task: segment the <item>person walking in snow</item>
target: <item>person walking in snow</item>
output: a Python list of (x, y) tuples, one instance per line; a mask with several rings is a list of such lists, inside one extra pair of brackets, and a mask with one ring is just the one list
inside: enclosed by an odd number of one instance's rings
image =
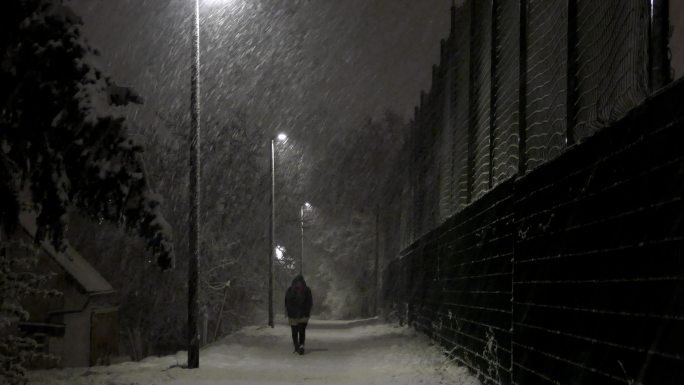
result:
[(285, 304), (287, 315), (291, 328), (294, 347), (294, 351), (301, 355), (304, 354), (305, 335), (305, 331), (310, 315), (311, 310), (313, 303), (311, 291), (307, 285), (302, 275), (297, 275), (293, 280), (291, 286), (287, 289), (285, 297)]

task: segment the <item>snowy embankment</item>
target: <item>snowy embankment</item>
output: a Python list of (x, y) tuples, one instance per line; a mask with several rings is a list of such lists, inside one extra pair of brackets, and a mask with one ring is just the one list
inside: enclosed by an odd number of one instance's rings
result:
[(430, 344), (428, 339), (408, 328), (380, 323), (374, 320), (356, 321), (312, 321), (307, 330), (307, 353), (303, 356), (293, 354), (289, 326), (279, 324), (273, 329), (266, 327), (248, 327), (233, 335), (210, 345), (200, 351), (200, 369), (189, 370), (178, 367), (187, 360), (184, 351), (172, 356), (148, 358), (140, 362), (130, 362), (109, 366), (39, 371), (31, 372), (29, 384), (53, 385), (80, 384), (98, 385), (197, 384), (211, 385), (232, 384), (391, 384), (397, 385), (434, 384), (479, 385), (478, 381), (467, 373), (466, 369), (448, 362), (437, 347)]

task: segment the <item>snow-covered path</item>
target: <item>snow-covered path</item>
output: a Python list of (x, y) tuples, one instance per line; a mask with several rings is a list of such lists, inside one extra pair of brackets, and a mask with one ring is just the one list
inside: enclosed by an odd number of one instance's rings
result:
[(279, 324), (273, 329), (265, 327), (249, 327), (203, 349), (200, 354), (200, 368), (193, 371), (176, 367), (187, 359), (184, 351), (172, 356), (150, 358), (136, 363), (130, 362), (104, 367), (82, 368), (32, 372), (30, 384), (60, 385), (75, 384), (105, 385), (182, 384), (224, 385), (231, 384), (311, 384), (379, 384), (442, 384), (475, 385), (480, 384), (463, 369), (447, 362), (437, 347), (430, 345), (429, 340), (408, 328), (379, 323), (373, 320), (356, 321), (312, 321), (307, 329), (307, 353), (303, 356), (293, 354), (289, 326)]

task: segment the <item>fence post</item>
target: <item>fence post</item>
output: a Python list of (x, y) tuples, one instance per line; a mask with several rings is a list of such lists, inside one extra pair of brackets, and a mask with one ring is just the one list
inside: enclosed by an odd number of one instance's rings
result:
[(468, 21), (469, 25), (468, 40), (469, 70), (468, 90), (469, 94), (469, 98), (468, 102), (469, 108), (468, 131), (467, 139), (468, 143), (467, 148), (467, 204), (472, 202), (475, 179), (475, 139), (476, 141), (475, 132), (474, 120), (476, 113), (474, 79), (475, 64), (473, 52), (473, 39), (476, 22), (474, 24), (475, 6), (475, 1), (468, 1), (469, 10)]
[(650, 73), (651, 91), (656, 91), (666, 85), (671, 81), (671, 73), (669, 55), (669, 35), (670, 31), (669, 12), (669, 0), (652, 0), (651, 7), (651, 37), (650, 41), (651, 63)]
[(408, 189), (407, 196), (408, 202), (406, 212), (407, 217), (408, 239), (408, 244), (412, 243), (414, 239), (415, 220), (415, 181), (414, 183), (415, 175), (415, 143), (416, 139), (414, 133), (414, 126), (415, 124), (412, 118), (409, 123), (408, 146), (408, 154), (403, 155), (408, 159), (405, 164), (408, 170)]
[(518, 176), (523, 176), (526, 172), (526, 165), (527, 161), (526, 148), (526, 130), (527, 122), (526, 118), (527, 94), (527, 14), (528, 0), (519, 0), (519, 85), (518, 89), (519, 93), (519, 106), (518, 116), (519, 120), (518, 129), (519, 140), (518, 145)]
[(495, 140), (496, 99), (496, 97), (498, 90), (496, 78), (496, 70), (498, 65), (497, 48), (498, 40), (497, 23), (497, 10), (498, 0), (491, 0), (491, 11), (490, 62), (491, 66), (490, 71), (490, 110), (489, 119), (490, 123), (489, 136), (489, 173), (488, 188), (492, 189), (494, 185), (494, 180), (493, 176), (494, 172)]
[(576, 109), (575, 106), (577, 99), (577, 45), (578, 41), (577, 32), (577, 0), (567, 0), (567, 51), (566, 64), (567, 68), (566, 99), (566, 146), (572, 146), (575, 142)]

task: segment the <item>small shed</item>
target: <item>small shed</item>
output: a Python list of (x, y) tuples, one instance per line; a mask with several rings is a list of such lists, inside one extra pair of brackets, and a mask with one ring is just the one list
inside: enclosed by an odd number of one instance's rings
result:
[[(47, 288), (57, 290), (64, 295), (54, 298), (29, 298), (22, 304), (30, 315), (29, 320), (19, 324), (20, 331), (35, 335), (43, 351), (61, 358), (57, 366), (65, 367), (88, 366), (107, 364), (118, 349), (118, 309), (113, 288), (107, 280), (72, 247), (68, 246), (63, 252), (57, 251), (49, 242), (43, 242), (38, 253), (38, 262), (34, 271), (39, 274), (52, 274)], [(25, 212), (20, 215), (20, 226), (13, 238), (21, 238), (32, 241), (36, 231), (35, 213)]]

